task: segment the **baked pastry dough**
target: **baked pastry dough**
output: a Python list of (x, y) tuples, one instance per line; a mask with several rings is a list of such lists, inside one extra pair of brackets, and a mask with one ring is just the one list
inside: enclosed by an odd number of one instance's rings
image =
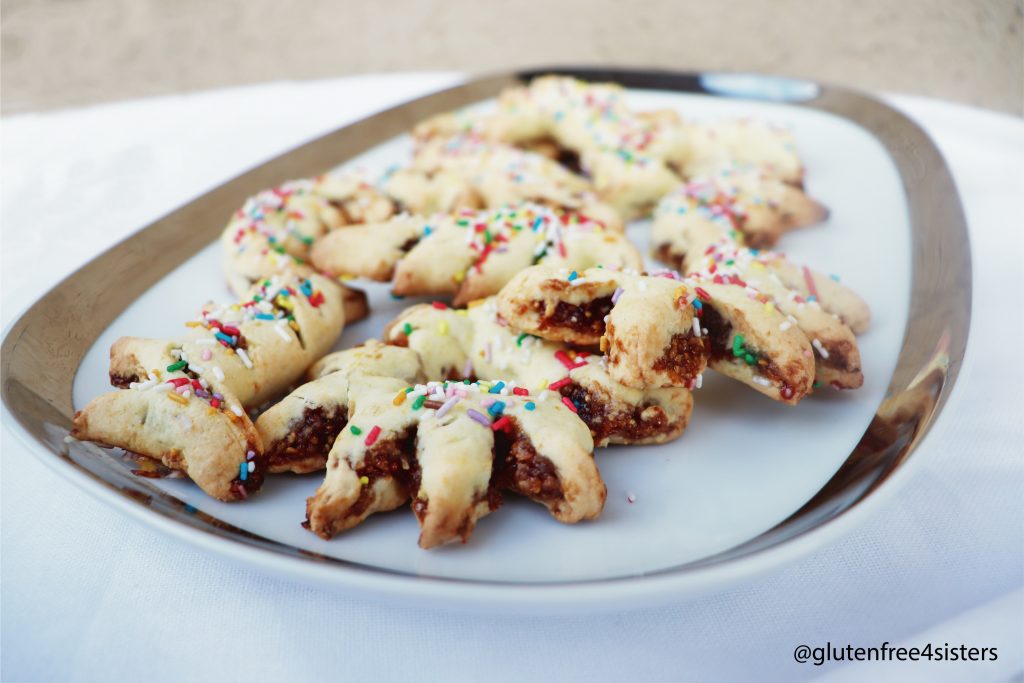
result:
[(585, 425), (567, 407), (556, 401), (541, 402), (530, 396), (497, 394), (493, 385), (435, 382), (413, 386), (394, 378), (356, 376), (350, 391), (350, 424), (335, 441), (328, 460), (324, 482), (307, 503), (307, 528), (327, 539), (362, 522), (369, 514), (395, 509), (410, 499), (421, 528), (419, 546), (428, 548), (454, 541), (467, 542), (478, 520), (501, 505), (501, 489), (512, 490), (546, 506), (557, 520), (567, 524), (598, 517), (603, 508), (607, 492), (593, 459), (593, 441)]
[(561, 401), (577, 412), (590, 429), (596, 445), (662, 443), (677, 438), (686, 427), (693, 404), (691, 393), (683, 387), (629, 387), (611, 378), (603, 356), (585, 351), (575, 351), (565, 344), (545, 340), (517, 330), (498, 316), (495, 298), (488, 298), (467, 309), (450, 309), (441, 304), (412, 306), (384, 328), (384, 341), (409, 347), (419, 353), (425, 376), (455, 379), (471, 378), (514, 382), (510, 389), (525, 390), (537, 395), (539, 400)]
[(608, 372), (613, 379), (631, 387), (678, 387), (693, 388), (706, 365), (709, 351), (700, 330), (693, 306), (687, 301), (687, 287), (671, 277), (646, 277), (635, 273), (596, 268), (579, 272), (539, 266), (521, 271), (497, 296), (498, 314), (517, 329), (551, 340), (586, 346), (599, 345), (606, 357)]
[(762, 171), (786, 183), (799, 187), (803, 185), (804, 167), (791, 131), (784, 127), (750, 119), (703, 122), (682, 122), (681, 137), (683, 141), (681, 156), (675, 159), (677, 166), (684, 176), (690, 179), (713, 176), (725, 169), (735, 165), (759, 167)]
[(261, 414), (256, 423), (268, 462), (269, 472), (276, 473), (288, 471), (302, 473), (323, 469), (334, 440), (348, 423), (349, 388), (356, 376), (376, 376), (396, 378), (408, 384), (423, 380), (419, 356), (413, 351), (371, 340), (363, 345), (331, 354), (315, 364), (310, 370), (311, 381), (301, 385), (280, 401)]
[(622, 219), (612, 207), (599, 201), (588, 180), (571, 172), (557, 162), (542, 155), (471, 135), (432, 138), (419, 146), (409, 167), (392, 170), (384, 184), (386, 191), (412, 213), (429, 216), (438, 213), (449, 213), (461, 209), (497, 208), (509, 204), (533, 202), (564, 211), (572, 211), (622, 233)]
[[(683, 368), (695, 367), (702, 350), (710, 354), (709, 366), (773, 398), (794, 405), (819, 382), (838, 388), (857, 388), (863, 383), (859, 354), (853, 332), (843, 322), (785, 286), (779, 278), (770, 276), (771, 258), (761, 263), (750, 249), (723, 247), (721, 252), (709, 253), (709, 267), (685, 279), (670, 270), (651, 276), (597, 269), (574, 273), (537, 266), (519, 273), (498, 296), (498, 312), (515, 327), (539, 336), (586, 345), (598, 336), (602, 349), (607, 349), (611, 376), (627, 384), (670, 382), (688, 377)], [(690, 336), (682, 330), (681, 319), (693, 324)], [(677, 311), (693, 309), (696, 316), (685, 316)]]
[[(732, 166), (713, 175), (694, 179), (670, 193), (660, 202), (655, 212), (651, 235), (655, 256), (672, 267), (681, 270), (688, 252), (685, 236), (688, 231), (703, 229), (715, 233), (735, 233), (746, 246), (759, 249), (770, 248), (785, 232), (822, 221), (828, 217), (827, 209), (796, 187), (785, 183), (758, 167), (738, 167)], [(712, 226), (693, 225), (707, 223)]]
[[(349, 225), (386, 220), (397, 212), (397, 204), (357, 173), (330, 173), (315, 178), (292, 181), (252, 196), (233, 215), (221, 236), (224, 258), (224, 271), (230, 287), (237, 296), (243, 297), (254, 283), (271, 276), (286, 276), (291, 273), (307, 276), (315, 271), (309, 266), (310, 245), (332, 230)], [(346, 287), (344, 293), (347, 319), (351, 322), (365, 317), (368, 312), (364, 293)]]
[(467, 131), (491, 139), (521, 146), (550, 143), (578, 157), (579, 165), (590, 178), (599, 197), (616, 208), (625, 220), (645, 215), (662, 196), (679, 183), (679, 176), (669, 167), (673, 160), (683, 158), (687, 152), (677, 117), (658, 115), (639, 115), (628, 109), (621, 86), (612, 83), (590, 84), (568, 77), (547, 76), (534, 79), (528, 86), (506, 90), (500, 95), (497, 112), (477, 118), (467, 112), (455, 112), (426, 121), (414, 129), (414, 135), (421, 139)]
[(234, 305), (207, 305), (179, 340), (163, 340), (123, 337), (111, 349), (110, 375), (112, 384), (122, 389), (96, 398), (75, 414), (72, 437), (120, 447), (163, 462), (167, 467), (183, 471), (208, 494), (222, 500), (242, 499), (260, 487), (266, 467), (261, 440), (245, 412), (284, 392), (317, 359), (327, 352), (342, 330), (345, 319), (341, 290), (317, 274), (304, 278), (292, 275), (287, 278), (270, 278), (257, 285), (246, 300)]
[(518, 271), (538, 262), (580, 269), (600, 264), (618, 267), (641, 267), (641, 254), (623, 235), (575, 213), (559, 212), (537, 204), (525, 203), (479, 212), (469, 211), (426, 219), (403, 215), (382, 224), (359, 226), (333, 232), (314, 244), (311, 257), (317, 267), (330, 275), (364, 277), (380, 281), (392, 280), (395, 295), (452, 295), (456, 306), (494, 294)]

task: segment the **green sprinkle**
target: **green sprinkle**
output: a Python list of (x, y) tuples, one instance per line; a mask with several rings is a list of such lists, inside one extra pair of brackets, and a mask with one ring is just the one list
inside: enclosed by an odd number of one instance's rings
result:
[(352, 434), (357, 436), (361, 434), (362, 430), (358, 427), (354, 425), (350, 425), (350, 430)]
[(311, 236), (301, 236), (300, 238), (303, 243), (307, 245), (312, 245), (314, 240), (315, 239)]
[(528, 336), (530, 336), (526, 333), (521, 333), (518, 337), (516, 341), (516, 343), (517, 347), (521, 347), (523, 340)]
[(815, 381), (812, 386), (812, 388), (816, 389), (821, 387), (822, 386), (822, 382), (820, 381)]
[(413, 387), (408, 387), (403, 391), (407, 394), (411, 393), (414, 389)]
[(181, 360), (166, 367), (166, 372), (175, 372), (184, 369), (187, 365), (187, 361)]
[(424, 395), (419, 395), (412, 404), (412, 410), (419, 410), (422, 406), (426, 399)]
[(749, 365), (751, 365), (755, 364), (756, 360), (755, 356), (749, 353), (747, 353), (744, 357), (745, 362)]
[(738, 357), (744, 354), (744, 336), (739, 334), (734, 337), (732, 349), (734, 356)]
[(409, 323), (405, 323), (403, 327), (403, 331), (406, 336), (410, 336), (413, 331), (413, 326)]

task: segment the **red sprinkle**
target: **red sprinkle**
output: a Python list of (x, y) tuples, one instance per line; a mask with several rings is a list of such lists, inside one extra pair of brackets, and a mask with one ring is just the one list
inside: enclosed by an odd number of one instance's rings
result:
[(503, 416), (491, 424), (491, 429), (494, 431), (504, 430), (510, 426), (510, 420), (508, 416)]
[(559, 350), (554, 353), (556, 359), (561, 363), (568, 369), (571, 370), (576, 367), (576, 363), (562, 350)]
[(240, 336), (240, 330), (236, 327), (228, 325), (221, 325), (220, 330), (225, 334), (232, 336)]
[(172, 384), (176, 388), (190, 383), (190, 378), (174, 378), (166, 382)]
[(695, 290), (696, 294), (703, 300), (710, 301), (712, 297), (704, 289), (700, 287), (696, 287)]
[(814, 296), (816, 300), (820, 298), (816, 289), (812, 274), (809, 269), (805, 266), (802, 267), (804, 277), (808, 290), (812, 296)]
[(212, 407), (217, 408), (220, 406), (220, 401), (217, 399), (211, 399), (210, 403)]
[(572, 380), (568, 376), (552, 383), (548, 386), (548, 390), (556, 391), (570, 384)]
[(190, 381), (194, 389), (198, 390), (202, 390), (203, 388), (199, 381), (194, 379)]
[(562, 397), (562, 401), (566, 406), (568, 408), (574, 413), (578, 413), (578, 410), (574, 403), (567, 397)]
[(318, 290), (309, 298), (309, 302), (314, 308), (318, 307), (325, 301), (324, 296), (320, 290)]
[(514, 387), (512, 391), (514, 395), (525, 396), (529, 395), (528, 390), (522, 387)]
[(436, 309), (441, 310), (446, 310), (448, 306), (444, 303), (440, 301), (433, 301), (431, 305)]
[(381, 432), (381, 428), (375, 425), (369, 432), (366, 437), (364, 442), (366, 446), (372, 446), (377, 440)]

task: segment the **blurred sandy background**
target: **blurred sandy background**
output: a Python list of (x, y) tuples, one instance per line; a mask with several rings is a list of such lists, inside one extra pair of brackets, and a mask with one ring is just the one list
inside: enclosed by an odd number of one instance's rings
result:
[(504, 3), (463, 0), (360, 0), (329, 2), (317, 0), (5, 0), (2, 4), (2, 108), (4, 113), (58, 108), (128, 98), (274, 80), (323, 78), (356, 73), (426, 69), (481, 71), (552, 63), (642, 65), (684, 69), (750, 70), (803, 77), (871, 89), (928, 95), (1024, 115), (1024, 0), (732, 0), (691, 2), (664, 0), (526, 0)]

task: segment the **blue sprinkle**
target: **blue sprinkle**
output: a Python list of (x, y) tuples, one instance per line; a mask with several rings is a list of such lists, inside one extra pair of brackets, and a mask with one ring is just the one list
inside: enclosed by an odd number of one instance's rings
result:
[(199, 510), (193, 506), (189, 504), (185, 503), (184, 506), (184, 510), (189, 514), (193, 514), (197, 512)]
[(424, 236), (428, 236), (432, 233), (432, 229), (429, 225), (424, 228), (423, 234)]
[(807, 300), (810, 302), (814, 302), (817, 301), (817, 297), (814, 295), (810, 295)]
[(488, 409), (488, 411), (492, 417), (496, 418), (498, 416), (502, 413), (506, 404), (501, 401), (495, 401)]
[(392, 292), (390, 295), (392, 299), (397, 300), (401, 300), (405, 298), (405, 296), (403, 295), (398, 295)]
[(282, 289), (279, 291), (279, 295), (287, 297), (291, 296), (290, 292), (286, 289)]
[(263, 313), (255, 313), (254, 318), (262, 320), (274, 320), (275, 318), (273, 314)]
[(531, 401), (532, 402), (529, 402), (525, 403), (524, 407), (527, 411), (531, 411), (535, 410), (535, 403)]
[(830, 277), (833, 280), (837, 282), (841, 281), (840, 280), (839, 276), (835, 274), (830, 274), (829, 278)]
[(214, 333), (214, 336), (218, 339), (228, 344), (234, 344), (234, 337), (229, 336), (219, 331)]
[(534, 224), (533, 225), (533, 231), (538, 231), (542, 225), (543, 221), (542, 217), (538, 216), (535, 220)]
[(489, 393), (494, 394), (499, 394), (504, 388), (506, 384), (502, 381), (498, 381), (489, 391)]
[(693, 306), (698, 310), (702, 308), (703, 304), (699, 301), (700, 300), (695, 298), (693, 302)]
[(578, 277), (578, 273), (574, 269), (568, 277), (568, 281), (573, 281), (577, 279)]
[(242, 481), (246, 481), (248, 476), (248, 464), (249, 463), (245, 462), (240, 463), (239, 478)]

